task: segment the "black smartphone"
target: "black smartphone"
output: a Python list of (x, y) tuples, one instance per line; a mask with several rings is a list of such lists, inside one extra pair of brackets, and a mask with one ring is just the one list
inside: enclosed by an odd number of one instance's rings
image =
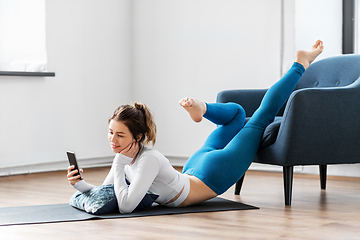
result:
[(80, 179), (82, 179), (82, 176), (79, 168), (77, 162), (76, 157), (74, 152), (67, 151), (67, 155), (69, 162), (70, 165), (74, 165), (76, 167), (72, 170), (77, 170), (79, 171), (75, 174), (73, 175), (76, 176), (80, 175)]

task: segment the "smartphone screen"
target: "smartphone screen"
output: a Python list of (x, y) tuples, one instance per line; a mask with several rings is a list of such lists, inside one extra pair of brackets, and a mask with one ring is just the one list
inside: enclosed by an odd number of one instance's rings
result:
[(74, 165), (76, 170), (77, 170), (79, 171), (75, 174), (73, 175), (76, 176), (80, 175), (80, 178), (82, 178), (80, 170), (77, 163), (76, 157), (74, 152), (67, 151), (67, 154), (69, 162), (70, 165)]

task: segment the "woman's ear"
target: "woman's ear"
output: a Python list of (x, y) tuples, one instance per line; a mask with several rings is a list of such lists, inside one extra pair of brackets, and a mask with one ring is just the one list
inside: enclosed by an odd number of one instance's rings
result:
[(136, 142), (140, 141), (142, 137), (142, 134), (139, 134), (135, 140), (136, 140)]

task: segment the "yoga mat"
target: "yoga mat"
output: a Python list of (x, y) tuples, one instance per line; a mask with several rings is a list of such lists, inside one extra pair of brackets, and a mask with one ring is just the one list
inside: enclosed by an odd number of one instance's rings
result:
[(124, 218), (148, 216), (154, 216), (174, 214), (223, 211), (238, 210), (257, 209), (259, 208), (249, 205), (216, 197), (200, 204), (181, 208), (173, 208), (161, 206), (152, 206), (150, 209), (138, 211), (129, 214), (111, 213), (112, 214), (96, 215), (90, 214), (66, 204), (40, 205), (34, 206), (8, 207), (0, 208), (0, 226), (47, 223), (77, 221), (95, 219)]

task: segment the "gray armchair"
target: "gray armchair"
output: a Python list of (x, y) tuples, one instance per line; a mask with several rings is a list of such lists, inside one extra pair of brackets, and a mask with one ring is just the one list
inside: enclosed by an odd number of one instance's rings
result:
[[(360, 163), (360, 55), (350, 54), (323, 59), (310, 65), (300, 80), (296, 88), (278, 114), (274, 122), (267, 127), (264, 133), (261, 145), (253, 162), (267, 164), (278, 165), (283, 167), (285, 205), (291, 205), (293, 167), (299, 165), (319, 165), (321, 189), (326, 189), (326, 170), (328, 164), (341, 164)], [(219, 93), (217, 97), (217, 102), (236, 102), (243, 106), (247, 114), (247, 118), (251, 116), (259, 105), (263, 96), (267, 90), (227, 90)], [(244, 176), (236, 184), (235, 193), (239, 195)]]

